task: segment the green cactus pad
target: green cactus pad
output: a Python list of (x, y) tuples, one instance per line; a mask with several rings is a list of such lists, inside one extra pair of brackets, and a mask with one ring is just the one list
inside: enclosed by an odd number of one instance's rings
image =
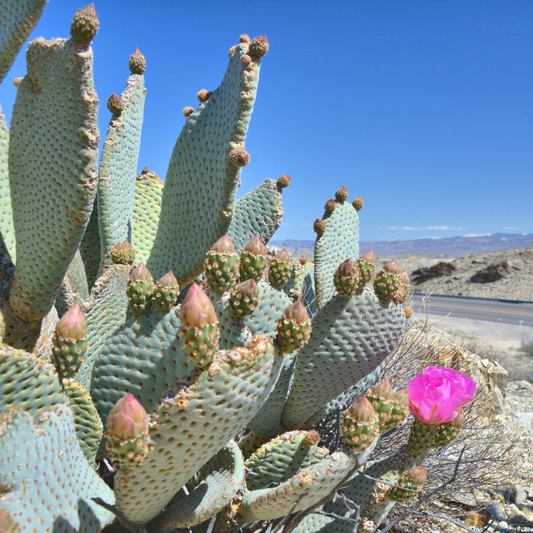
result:
[(120, 469), (115, 476), (115, 490), (118, 507), (131, 522), (141, 525), (156, 517), (167, 504), (178, 489), (254, 417), (267, 397), (268, 392), (278, 378), (283, 357), (276, 353), (268, 337), (254, 337), (246, 348), (237, 348), (233, 350), (216, 352), (212, 365), (194, 379), (190, 377), (177, 381), (163, 397), (154, 415), (157, 427), (149, 431), (155, 446), (141, 466), (127, 469)]
[(78, 249), (67, 271), (68, 279), (72, 293), (77, 294), (78, 298), (76, 299), (87, 300), (89, 296), (89, 292), (85, 268), (82, 258)]
[(14, 349), (6, 345), (0, 345), (0, 389), (2, 393), (0, 397), (0, 415), (15, 407), (23, 409), (33, 416), (38, 417), (45, 411), (52, 409), (58, 404), (66, 401), (53, 366), (39, 360), (26, 352)]
[(252, 491), (279, 484), (292, 477), (302, 468), (307, 468), (327, 457), (330, 452), (325, 448), (318, 447), (316, 442), (310, 442), (310, 432), (321, 438), (316, 432), (298, 431), (292, 431), (276, 437), (257, 450), (245, 463), (246, 468), (250, 471), (247, 476), (246, 483), (248, 490)]
[(137, 261), (147, 263), (153, 244), (157, 230), (160, 214), (164, 183), (155, 172), (147, 170), (137, 174), (135, 186), (135, 194), (133, 210), (133, 218), (132, 245), (136, 252)]
[(229, 311), (228, 301), (231, 297), (231, 293), (214, 293), (207, 291), (206, 293), (212, 302), (219, 321), (220, 338), (219, 343), (219, 349), (225, 350), (234, 348), (238, 346), (246, 346), (251, 338), (253, 334), (260, 334), (257, 332), (252, 333), (246, 324), (245, 320), (233, 317)]
[(312, 321), (312, 334), (308, 343), (299, 352), (295, 367), (292, 388), (284, 410), (282, 423), (288, 429), (300, 428), (323, 406), (355, 385), (369, 374), (390, 355), (398, 343), (405, 324), (405, 317), (401, 306), (392, 302), (386, 302), (378, 299), (372, 290), (366, 288), (361, 292), (355, 295), (348, 301), (336, 296), (317, 312)]
[(98, 277), (100, 267), (101, 251), (98, 217), (97, 197), (95, 197), (92, 212), (87, 227), (80, 244), (80, 252), (85, 268), (87, 282), (89, 290), (91, 291)]
[(8, 166), (9, 133), (5, 117), (0, 106), (0, 234), (13, 263), (16, 263), (16, 244), (11, 203)]
[(10, 292), (10, 304), (15, 314), (28, 321), (34, 321), (43, 317), (50, 311), (66, 272), (78, 248), (90, 216), (97, 185), (96, 161), (98, 148), (97, 106), (98, 100), (94, 87), (92, 72), (92, 52), (89, 46), (81, 46), (70, 40), (57, 39), (50, 41), (39, 38), (30, 43), (27, 54), (27, 74), (19, 85), (11, 122), (9, 164), (13, 217), (17, 243), (17, 265), (14, 282)]
[(238, 253), (240, 253), (252, 238), (258, 234), (265, 246), (281, 224), (283, 212), (282, 203), (282, 193), (275, 180), (267, 179), (263, 183), (242, 197), (236, 202), (234, 215), (229, 227), (228, 233)]
[(231, 58), (224, 78), (219, 88), (186, 119), (185, 125), (175, 145), (167, 173), (161, 208), (160, 223), (147, 266), (156, 279), (172, 269), (181, 286), (187, 285), (202, 272), (205, 255), (213, 243), (227, 233), (233, 213), (236, 190), (239, 184), (241, 169), (229, 163), (229, 153), (233, 148), (243, 147), (257, 91), (260, 65), (260, 59), (244, 68), (239, 58), (247, 52), (247, 44), (240, 44)]
[(109, 125), (100, 161), (98, 188), (98, 219), (99, 223), (102, 260), (107, 267), (110, 263), (109, 253), (114, 245), (125, 240), (132, 241), (133, 212), (136, 183), (136, 174), (141, 138), (141, 134), (146, 90), (144, 86), (144, 75), (133, 74), (127, 79), (125, 91), (120, 95), (124, 105), (124, 109), (120, 115), (113, 115)]
[(261, 520), (270, 520), (286, 516), (288, 514), (316, 504), (326, 494), (335, 489), (356, 465), (355, 457), (351, 452), (337, 451), (321, 461), (301, 470), (291, 478), (273, 488), (268, 488), (251, 491), (244, 496), (239, 512), (244, 518), (250, 521)]
[(241, 451), (232, 439), (227, 445), (209, 460), (186, 485), (188, 492), (187, 496), (181, 489), (159, 516), (148, 524), (149, 531), (155, 533), (171, 532), (175, 529), (190, 527), (209, 520), (231, 502), (244, 478), (244, 462)]
[(325, 230), (323, 234), (317, 235), (314, 254), (315, 274), (315, 288), (318, 308), (325, 305), (335, 292), (333, 280), (335, 271), (343, 261), (349, 258), (355, 262), (359, 255), (359, 218), (357, 212), (350, 203), (345, 201), (337, 203), (335, 210), (331, 213), (326, 213), (323, 218), (325, 225)]
[(296, 301), (302, 299), (304, 286), (304, 281), (307, 274), (307, 264), (302, 264), (298, 261), (291, 261), (291, 268), (292, 266), (290, 277), (282, 288), (282, 289), (292, 301)]
[(73, 412), (75, 425), (79, 443), (85, 457), (90, 465), (94, 464), (96, 452), (102, 437), (103, 425), (89, 392), (73, 379), (67, 380), (66, 378), (63, 382), (64, 389), (69, 401), (69, 405)]
[(132, 394), (146, 410), (155, 409), (163, 393), (179, 378), (190, 372), (192, 368), (187, 362), (187, 355), (181, 347), (181, 341), (176, 337), (181, 324), (176, 307), (166, 314), (160, 314), (155, 311), (137, 318), (131, 318), (107, 338), (94, 365), (91, 384), (91, 394), (96, 407), (103, 421), (107, 421), (107, 416), (117, 401), (128, 393)]
[(98, 496), (109, 504), (114, 505), (114, 493), (97, 475), (84, 456), (77, 439), (73, 414), (67, 404), (60, 404), (52, 411), (47, 411), (35, 418), (26, 411), (14, 409), (5, 414), (0, 425), (0, 483), (8, 490), (2, 494), (2, 508), (10, 513), (12, 520), (20, 526), (22, 531), (59, 531), (59, 526), (65, 531), (78, 531), (82, 533), (96, 533), (114, 521), (115, 516), (91, 500)]
[(422, 456), (426, 454), (429, 449), (436, 447), (435, 438), (439, 432), (439, 428), (435, 426), (426, 425), (416, 421), (411, 427), (408, 443), (410, 451), (416, 456)]
[(43, 12), (48, 0), (7, 0), (0, 3), (0, 83), (2, 82), (10, 69), (24, 43), (38, 22)]
[[(365, 520), (366, 506), (375, 483), (373, 480), (367, 478), (364, 474), (377, 479), (381, 477), (387, 469), (391, 458), (386, 458), (381, 460), (366, 463), (354, 477), (345, 483), (345, 487), (341, 492), (354, 503), (360, 507), (361, 515)], [(322, 515), (312, 514), (303, 519), (294, 531), (296, 533), (353, 533), (354, 526), (354, 522), (343, 521), (330, 517)], [(339, 497), (335, 502), (331, 500), (324, 505), (323, 510), (328, 513), (334, 514), (344, 518), (355, 519), (357, 515), (357, 510), (350, 510)]]
[(277, 321), (281, 316), (284, 309), (291, 305), (292, 301), (284, 292), (274, 288), (263, 280), (257, 283), (259, 290), (259, 301), (257, 306), (253, 313), (245, 318), (246, 325), (249, 327), (252, 334), (263, 334), (276, 337)]
[(282, 431), (281, 420), (285, 403), (287, 398), (295, 363), (297, 351), (285, 356), (279, 378), (268, 398), (252, 421), (248, 424), (248, 428), (252, 430), (255, 437), (267, 440), (274, 437)]
[(128, 306), (126, 291), (130, 273), (132, 269), (130, 265), (113, 265), (98, 279), (93, 288), (89, 299), (82, 307), (85, 317), (88, 331), (87, 340), (88, 347), (84, 361), (75, 378), (85, 389), (90, 389), (91, 375), (94, 362), (107, 337), (123, 324), (126, 318)]

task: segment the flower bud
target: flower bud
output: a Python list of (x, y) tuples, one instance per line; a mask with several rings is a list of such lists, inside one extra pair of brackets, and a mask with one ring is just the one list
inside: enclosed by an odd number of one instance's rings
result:
[(142, 75), (146, 67), (146, 61), (143, 55), (137, 47), (136, 49), (131, 55), (129, 59), (129, 68), (131, 73), (134, 74)]
[(267, 249), (266, 247), (258, 235), (256, 235), (246, 246), (244, 249), (247, 252), (249, 252), (258, 256), (267, 256)]
[(283, 312), (282, 316), (277, 322), (277, 342), (281, 352), (285, 354), (291, 353), (299, 349), (308, 341), (311, 331), (311, 321), (308, 313), (302, 302), (299, 300), (288, 306)]
[(398, 264), (396, 259), (394, 258), (386, 263), (383, 267), (383, 270), (394, 274), (400, 274), (400, 268)]
[(169, 272), (162, 277), (161, 277), (157, 283), (159, 286), (164, 287), (173, 288), (178, 287), (178, 282), (174, 275), (172, 271), (169, 271)]
[(343, 185), (342, 187), (337, 190), (335, 194), (336, 200), (340, 202), (344, 202), (348, 197), (348, 191), (346, 185)]
[(356, 210), (356, 211), (360, 211), (363, 207), (364, 206), (364, 202), (361, 196), (358, 196), (353, 200), (352, 205)]
[(236, 148), (230, 151), (229, 160), (231, 164), (237, 167), (243, 167), (249, 164), (250, 160), (250, 155), (245, 149), (241, 148)]
[(221, 253), (236, 253), (235, 248), (228, 234), (225, 234), (219, 239), (211, 246), (210, 251)]
[(278, 187), (282, 188), (286, 188), (287, 187), (290, 185), (291, 179), (290, 177), (286, 175), (283, 175), (278, 178), (277, 183)]
[(83, 313), (79, 304), (76, 304), (68, 310), (58, 322), (55, 328), (57, 335), (64, 339), (79, 340), (85, 340), (87, 336), (87, 331), (86, 322)]
[(113, 264), (125, 264), (123, 265), (133, 264), (135, 257), (135, 250), (127, 240), (125, 240), (121, 243), (118, 243), (113, 246), (110, 252), (110, 258)]
[(99, 28), (99, 20), (94, 8), (94, 4), (91, 4), (81, 9), (75, 13), (71, 25), (70, 33), (74, 41), (81, 44), (89, 44), (96, 34)]
[(181, 321), (183, 325), (189, 327), (193, 326), (202, 327), (217, 322), (217, 316), (213, 305), (210, 299), (196, 283), (193, 283), (190, 288), (181, 306)]
[(404, 313), (407, 320), (409, 320), (414, 315), (414, 311), (412, 307), (408, 306), (405, 306), (404, 309)]
[(325, 204), (324, 208), (327, 213), (333, 213), (337, 206), (337, 202), (335, 200), (331, 199), (325, 203)]
[(124, 102), (121, 97), (118, 96), (114, 93), (112, 93), (107, 102), (107, 106), (109, 111), (114, 114), (121, 114), (124, 109), (125, 105)]
[(119, 399), (109, 413), (107, 420), (107, 429), (109, 434), (120, 439), (124, 440), (136, 438), (148, 431), (148, 419), (147, 414), (144, 408), (135, 398), (131, 393)]
[(130, 280), (134, 281), (138, 281), (153, 282), (152, 277), (149, 271), (146, 267), (143, 262), (140, 262), (138, 266), (131, 272), (130, 276)]
[(314, 230), (317, 235), (321, 235), (325, 232), (326, 228), (326, 224), (322, 219), (318, 218), (314, 221), (313, 228)]
[(363, 452), (371, 446), (379, 436), (379, 417), (372, 405), (366, 397), (362, 397), (349, 407), (345, 412), (341, 425), (341, 429), (345, 439), (346, 444), (358, 452)]
[(392, 386), (390, 380), (387, 378), (377, 384), (368, 392), (368, 396), (376, 397), (382, 400), (390, 400), (393, 395), (393, 391)]
[(251, 41), (249, 45), (249, 53), (253, 56), (258, 58), (263, 56), (267, 53), (269, 49), (269, 45), (268, 40), (266, 36), (258, 36)]

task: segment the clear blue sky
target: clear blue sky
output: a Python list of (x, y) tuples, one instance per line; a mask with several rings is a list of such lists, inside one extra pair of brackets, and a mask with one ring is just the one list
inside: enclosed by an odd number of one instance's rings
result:
[[(217, 1), (95, 0), (101, 27), (93, 43), (96, 87), (101, 101), (99, 125), (103, 141), (110, 116), (105, 104), (110, 94), (124, 90), (129, 55), (137, 47), (145, 54), (147, 95), (139, 169), (148, 166), (164, 179), (172, 149), (184, 123), (183, 106), (197, 106), (196, 93), (200, 88), (216, 89), (227, 67), (228, 51), (242, 33), (268, 36), (271, 50), (263, 60), (258, 95), (246, 143), (252, 162), (243, 170), (240, 197), (268, 177), (290, 174), (292, 182), (284, 194), (284, 222), (273, 239), (313, 239), (312, 222), (323, 214), (323, 204), (345, 183), (352, 198), (361, 194), (366, 204), (360, 215), (360, 240), (389, 240), (491, 233), (533, 233), (533, 1), (525, 0), (427, 0), (277, 1), (255, 2)], [(50, 0), (32, 37), (68, 37), (72, 14), (85, 3), (71, 0)], [(0, 89), (0, 102), (9, 122), (15, 95), (12, 79), (25, 74), (25, 58), (22, 52)]]

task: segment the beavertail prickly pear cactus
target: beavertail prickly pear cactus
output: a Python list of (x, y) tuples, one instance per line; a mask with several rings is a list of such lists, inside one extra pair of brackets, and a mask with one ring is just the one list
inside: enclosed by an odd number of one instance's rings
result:
[[(0, 372), (0, 529), (13, 532), (60, 531), (98, 532), (115, 522), (113, 528), (150, 533), (180, 530), (232, 532), (260, 520), (290, 531), (333, 532), (354, 531), (354, 510), (339, 510), (332, 496), (340, 492), (357, 505), (365, 524), (379, 524), (395, 504), (418, 496), (427, 475), (422, 463), (428, 451), (456, 440), (476, 386), (459, 376), (435, 368), (411, 383), (408, 391), (394, 391), (389, 381), (378, 383), (382, 368), (398, 344), (413, 309), (403, 306), (409, 294), (409, 279), (394, 259), (376, 274), (373, 252), (359, 257), (358, 227), (361, 196), (350, 202), (346, 184), (338, 189), (313, 227), (317, 234), (314, 261), (293, 261), (284, 249), (268, 262), (267, 243), (281, 223), (283, 197), (292, 178), (268, 179), (236, 201), (241, 174), (251, 157), (244, 144), (257, 94), (260, 67), (269, 49), (268, 38), (242, 35), (230, 51), (229, 64), (219, 89), (198, 91), (198, 108), (186, 107), (184, 126), (176, 142), (164, 182), (146, 166), (137, 174), (145, 97), (146, 59), (137, 48), (123, 65), (130, 71), (124, 91), (105, 100), (111, 116), (98, 168), (97, 98), (90, 44), (100, 25), (93, 3), (74, 14), (70, 39), (34, 39), (27, 50), (28, 73), (19, 83), (10, 131), (0, 115)], [(0, 9), (0, 81), (42, 12), (43, 0), (8, 1)], [(416, 417), (407, 442), (389, 458), (372, 458), (381, 434), (402, 425), (411, 411)], [(316, 426), (337, 412), (338, 440), (325, 446)], [(323, 508), (324, 514), (308, 514), (298, 526), (288, 516), (307, 508)], [(440, 398), (443, 372), (454, 390), (435, 408), (435, 398)]]

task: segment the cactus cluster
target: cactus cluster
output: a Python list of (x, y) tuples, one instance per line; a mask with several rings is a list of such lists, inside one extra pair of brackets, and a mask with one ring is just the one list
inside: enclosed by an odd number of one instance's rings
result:
[[(248, 523), (273, 521), (319, 503), (325, 514), (309, 514), (295, 531), (340, 532), (353, 522), (353, 510), (339, 511), (328, 496), (341, 489), (359, 506), (364, 523), (380, 524), (393, 505), (418, 495), (427, 474), (421, 464), (427, 451), (456, 439), (471, 391), (440, 421), (424, 419), (426, 403), (410, 405), (405, 391), (394, 392), (389, 382), (377, 383), (383, 366), (396, 348), (412, 312), (405, 305), (410, 281), (394, 260), (377, 272), (372, 252), (359, 257), (358, 213), (364, 205), (360, 196), (350, 204), (346, 185), (338, 189), (315, 224), (317, 237), (314, 261), (293, 261), (285, 249), (269, 261), (266, 245), (281, 222), (283, 193), (292, 179), (268, 180), (236, 201), (241, 172), (250, 159), (244, 143), (257, 91), (261, 59), (269, 50), (268, 38), (242, 36), (230, 52), (229, 66), (218, 90), (197, 92), (199, 106), (184, 111), (186, 125), (176, 143), (164, 183), (146, 167), (136, 176), (144, 109), (146, 60), (138, 49), (131, 54), (125, 91), (108, 99), (110, 121), (98, 169), (97, 164), (97, 97), (93, 82), (91, 42), (100, 25), (93, 4), (75, 13), (69, 39), (33, 40), (28, 48), (28, 74), (19, 82), (10, 133), (0, 117), (0, 191), (13, 201), (2, 204), (0, 254), (0, 529), (12, 532), (59, 531), (98, 532), (107, 527), (151, 533), (187, 528), (197, 531), (237, 531)], [(371, 457), (380, 435), (406, 422), (410, 406), (417, 418), (408, 443), (394, 455), (375, 462)], [(25, 24), (19, 11), (6, 11), (14, 42), (24, 40), (42, 12), (42, 1), (28, 0)], [(328, 448), (314, 427), (335, 410), (342, 413), (338, 446)], [(0, 48), (0, 68), (13, 63), (14, 49)], [(388, 484), (369, 482), (366, 473)], [(346, 514), (352, 522), (333, 517)]]

